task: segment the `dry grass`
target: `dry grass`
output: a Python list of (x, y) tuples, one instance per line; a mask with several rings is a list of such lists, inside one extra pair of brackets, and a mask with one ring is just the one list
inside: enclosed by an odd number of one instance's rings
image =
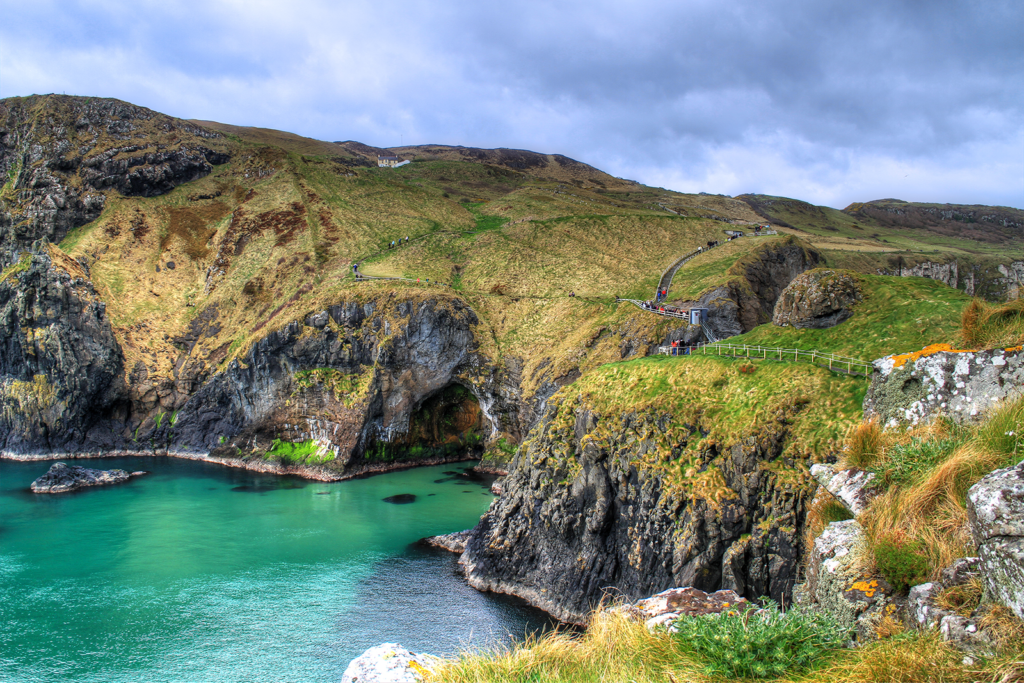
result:
[(876, 461), (882, 445), (883, 433), (880, 423), (876, 417), (865, 421), (855, 426), (848, 439), (848, 449), (844, 455), (844, 462), (853, 467), (864, 468)]
[(962, 311), (961, 328), (955, 342), (965, 348), (991, 349), (1019, 346), (1024, 343), (1024, 298), (1002, 304), (990, 304), (976, 298)]
[[(724, 683), (738, 679), (712, 678), (703, 673), (703, 662), (665, 632), (650, 633), (643, 624), (619, 615), (600, 614), (594, 617), (587, 631), (582, 634), (555, 632), (527, 639), (504, 650), (468, 652), (445, 662), (428, 676), (428, 682), (461, 683), (520, 683), (533, 681), (548, 683)], [(937, 632), (906, 632), (893, 621), (890, 636), (856, 649), (836, 651), (821, 659), (815, 668), (803, 674), (777, 679), (777, 683), (965, 683), (973, 681), (1001, 681), (1017, 683), (1024, 669), (1019, 645), (1008, 646), (991, 659), (965, 665), (963, 654), (942, 642)], [(1012, 624), (1002, 613), (991, 616), (993, 622)]]
[[(905, 432), (889, 431), (878, 433), (870, 426), (852, 433), (851, 441), (870, 433), (870, 439), (879, 441), (876, 458), (868, 462), (863, 457), (857, 461), (877, 472), (884, 482), (898, 453), (901, 465), (916, 452), (931, 454), (932, 459), (919, 457), (917, 470), (903, 473), (898, 484), (891, 485), (886, 492), (874, 500), (860, 519), (873, 543), (884, 541), (921, 543), (927, 554), (933, 578), (937, 578), (938, 571), (956, 559), (973, 553), (974, 547), (969, 532), (966, 508), (966, 493), (971, 486), (991, 471), (1016, 464), (1024, 454), (1024, 439), (1020, 436), (1024, 425), (1024, 397), (1005, 404), (981, 425), (964, 430), (941, 420)], [(853, 464), (849, 456), (855, 452), (851, 444), (845, 464)]]

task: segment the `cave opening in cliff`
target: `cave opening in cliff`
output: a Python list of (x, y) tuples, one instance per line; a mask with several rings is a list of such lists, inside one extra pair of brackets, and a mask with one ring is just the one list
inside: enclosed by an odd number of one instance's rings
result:
[(452, 383), (426, 398), (411, 414), (408, 432), (394, 436), (387, 442), (379, 441), (367, 451), (370, 459), (395, 460), (425, 460), (442, 459), (451, 461), (479, 457), (483, 452), (486, 432), (484, 415), (477, 399), (469, 389), (460, 384)]

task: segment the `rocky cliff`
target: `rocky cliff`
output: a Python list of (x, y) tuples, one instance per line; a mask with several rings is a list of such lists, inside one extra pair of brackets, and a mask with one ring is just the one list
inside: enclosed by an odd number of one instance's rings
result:
[(787, 458), (780, 458), (788, 431), (786, 416), (743, 439), (729, 443), (705, 442), (699, 449), (692, 478), (672, 482), (644, 465), (647, 460), (677, 459), (688, 443), (702, 438), (702, 425), (684, 426), (670, 414), (629, 411), (599, 415), (570, 393), (562, 392), (553, 399), (544, 418), (520, 450), (503, 485), (504, 492), (472, 532), (462, 559), (470, 584), (480, 589), (519, 595), (563, 620), (581, 622), (601, 599), (623, 596), (632, 601), (672, 586), (693, 586), (704, 590), (731, 589), (750, 597), (768, 596), (788, 602), (802, 550), (798, 538), (812, 484)]
[(105, 310), (83, 267), (43, 240), (0, 275), (0, 450), (13, 453), (79, 451), (114, 446), (118, 426), (127, 418), (126, 391), (123, 375), (124, 360)]
[(181, 184), (207, 175), (214, 165), (229, 160), (222, 134), (118, 100), (47, 95), (0, 100), (0, 170), (4, 184), (0, 196), (0, 266), (16, 261), (17, 252), (41, 237), (57, 243), (71, 230), (100, 217), (110, 191), (126, 196), (152, 196), (164, 193)]
[[(821, 253), (797, 239), (790, 237), (766, 244), (736, 262), (727, 272), (733, 277), (727, 284), (715, 287), (701, 295), (697, 301), (678, 302), (680, 306), (707, 308), (709, 312), (709, 326), (718, 339), (745, 333), (757, 326), (771, 321), (775, 306), (781, 294), (794, 278), (806, 271), (817, 267), (823, 260)], [(697, 341), (696, 332), (682, 329), (668, 336), (667, 342), (679, 339), (689, 342)]]

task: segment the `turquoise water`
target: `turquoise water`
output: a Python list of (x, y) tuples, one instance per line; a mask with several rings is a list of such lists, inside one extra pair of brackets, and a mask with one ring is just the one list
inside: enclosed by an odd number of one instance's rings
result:
[[(493, 498), (484, 485), (443, 473), (466, 470), (466, 464), (421, 468), (332, 484), (258, 474), (204, 463), (166, 458), (128, 458), (76, 461), (87, 467), (152, 471), (125, 484), (58, 495), (32, 494), (27, 487), (52, 464), (0, 461), (0, 682), (87, 681), (103, 682), (338, 681), (349, 661), (368, 647), (384, 642), (399, 642), (412, 650), (443, 654), (504, 642), (547, 625), (544, 615), (514, 599), (477, 593), (456, 572), (455, 555), (414, 544), (421, 537), (473, 527)], [(387, 503), (382, 498), (413, 493), (417, 500), (408, 504)]]

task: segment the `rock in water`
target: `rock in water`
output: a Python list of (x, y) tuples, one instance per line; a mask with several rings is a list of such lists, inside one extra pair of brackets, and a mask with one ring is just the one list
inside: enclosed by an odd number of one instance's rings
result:
[(72, 491), (88, 486), (94, 486), (120, 483), (126, 481), (135, 474), (144, 474), (144, 472), (132, 473), (120, 469), (104, 470), (90, 469), (78, 466), (70, 466), (63, 462), (59, 462), (51, 466), (47, 473), (33, 481), (30, 488), (34, 493), (59, 493)]
[(385, 502), (396, 504), (409, 504), (416, 501), (416, 494), (396, 494), (398, 495), (389, 496), (382, 499)]
[(407, 650), (400, 645), (392, 643), (385, 643), (369, 649), (350, 663), (342, 677), (341, 683), (416, 683), (423, 681), (430, 668), (438, 661), (430, 655), (418, 655)]
[(460, 554), (465, 551), (466, 543), (472, 531), (473, 530), (466, 530), (449, 534), (427, 537), (421, 540), (428, 545), (444, 549), (456, 553)]

